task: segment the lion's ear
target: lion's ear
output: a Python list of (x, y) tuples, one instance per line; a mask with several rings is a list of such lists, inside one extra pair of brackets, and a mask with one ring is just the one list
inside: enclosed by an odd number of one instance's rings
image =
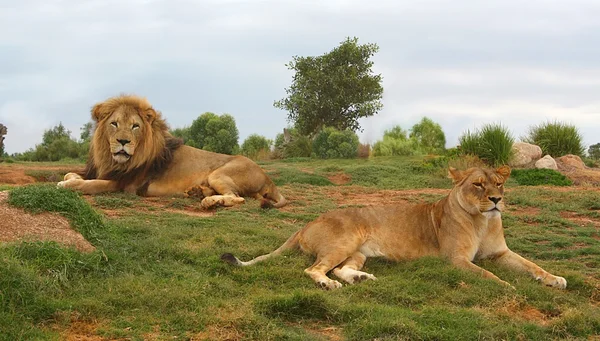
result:
[(102, 102), (94, 105), (91, 111), (91, 114), (92, 118), (95, 122), (99, 122), (100, 121), (107, 116), (108, 113), (103, 110), (103, 102)]
[(157, 115), (156, 111), (152, 108), (149, 108), (142, 113), (149, 123), (151, 123), (155, 120)]
[(456, 169), (457, 168), (451, 167), (449, 167), (448, 172), (448, 177), (452, 179), (453, 181), (453, 183), (457, 183), (461, 181), (464, 177), (464, 172)]
[(511, 170), (509, 166), (505, 165), (502, 166), (496, 169), (496, 172), (502, 176), (503, 176), (505, 180), (508, 179), (511, 173)]

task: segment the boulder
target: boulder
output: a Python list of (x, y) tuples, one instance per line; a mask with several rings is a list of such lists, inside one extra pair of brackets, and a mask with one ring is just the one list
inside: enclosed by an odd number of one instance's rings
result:
[(549, 155), (545, 155), (544, 157), (535, 162), (535, 167), (539, 169), (549, 169), (558, 170), (558, 167), (556, 161)]
[(515, 142), (512, 148), (514, 153), (513, 157), (509, 163), (510, 166), (518, 168), (531, 166), (535, 161), (539, 160), (542, 156), (542, 151), (539, 146), (523, 142)]
[(566, 165), (574, 167), (580, 169), (585, 169), (586, 167), (584, 163), (580, 157), (576, 155), (569, 154), (558, 158), (557, 160), (561, 162)]

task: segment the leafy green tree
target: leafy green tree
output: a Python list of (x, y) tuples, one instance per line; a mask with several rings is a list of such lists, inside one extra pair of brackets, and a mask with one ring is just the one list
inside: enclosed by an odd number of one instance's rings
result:
[(191, 127), (187, 126), (186, 127), (174, 129), (169, 132), (175, 137), (180, 138), (184, 141), (185, 144), (193, 147), (197, 147), (191, 137)]
[(7, 134), (7, 127), (2, 124), (0, 124), (0, 158), (2, 158), (4, 154), (4, 139), (6, 138), (3, 136)]
[(600, 143), (596, 143), (598, 144), (591, 145), (588, 149), (588, 153), (590, 158), (597, 160), (600, 160)]
[(90, 141), (93, 133), (93, 126), (92, 122), (86, 122), (80, 129), (80, 137), (81, 141)]
[(246, 156), (254, 160), (258, 159), (262, 153), (268, 153), (273, 142), (263, 136), (256, 134), (252, 134), (246, 138), (242, 144), (241, 151), (242, 155)]
[(220, 153), (229, 154), (233, 154), (237, 153), (239, 149), (238, 142), (239, 133), (233, 116), (226, 114), (220, 116), (210, 112), (206, 112), (194, 120), (190, 128), (190, 138), (196, 147), (205, 150)]
[(424, 117), (421, 121), (412, 127), (409, 137), (415, 140), (417, 146), (422, 152), (431, 154), (434, 153), (440, 153), (444, 152), (446, 140), (445, 135), (440, 125), (432, 121), (431, 119)]
[(372, 68), (373, 63), (370, 59), (379, 49), (378, 45), (372, 43), (359, 45), (358, 38), (348, 38), (331, 51), (320, 56), (314, 57), (304, 57), (294, 56), (292, 61), (286, 66), (295, 72), (291, 86), (286, 89), (287, 97), (273, 103), (276, 108), (288, 111), (288, 121), (293, 122), (301, 135), (313, 136), (326, 126), (333, 127), (341, 131), (348, 129), (353, 131), (361, 130), (358, 120), (378, 113), (383, 106), (381, 102), (383, 91), (381, 74), (373, 74)]
[(63, 138), (71, 139), (71, 131), (69, 130), (60, 122), (58, 125), (50, 129), (45, 131), (43, 135), (42, 145), (45, 146), (49, 146), (54, 141)]
[(358, 136), (351, 130), (346, 130), (340, 131), (332, 127), (325, 127), (315, 137), (312, 148), (316, 156), (324, 159), (341, 158), (353, 158), (357, 157), (359, 141)]
[(373, 146), (373, 156), (402, 156), (415, 155), (417, 152), (416, 143), (414, 139), (408, 139), (406, 130), (402, 129), (398, 124), (385, 132), (382, 140), (376, 142)]

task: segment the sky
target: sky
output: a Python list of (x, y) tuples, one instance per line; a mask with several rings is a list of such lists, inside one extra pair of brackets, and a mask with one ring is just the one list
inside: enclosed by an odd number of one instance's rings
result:
[(380, 49), (373, 59), (373, 71), (383, 76), (383, 108), (378, 114), (360, 121), (363, 131), (358, 133), (362, 143), (372, 143), (380, 139), (384, 131), (396, 125), (408, 130), (425, 116), (440, 124), (446, 135), (448, 147), (456, 146), (460, 135), (490, 123), (500, 123), (510, 130), (517, 141), (533, 126), (552, 120), (576, 125), (587, 147), (600, 141), (600, 0), (485, 0), (356, 1), (331, 0), (0, 0), (0, 122), (9, 128), (4, 147), (8, 153), (23, 152), (41, 142), (43, 132), (62, 122), (78, 139), (82, 125), (90, 120), (90, 108), (96, 103), (120, 93), (136, 94), (147, 98), (163, 115), (172, 128), (184, 127), (204, 112), (227, 113), (235, 117), (241, 142), (249, 135), (256, 133), (272, 139), (289, 124), (286, 112), (273, 107), (273, 102), (285, 97), (285, 88), (290, 86), (293, 74), (285, 65), (295, 56), (316, 56), (329, 52), (347, 37), (357, 37), (360, 43), (376, 43)]

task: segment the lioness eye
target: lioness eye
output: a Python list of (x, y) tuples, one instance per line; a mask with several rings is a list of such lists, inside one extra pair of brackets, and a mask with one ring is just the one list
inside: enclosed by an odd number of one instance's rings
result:
[(139, 124), (135, 123), (134, 123), (132, 127), (132, 129), (136, 129), (140, 127)]
[(483, 184), (481, 183), (473, 183), (474, 186), (479, 188), (483, 188)]
[(119, 127), (118, 126), (117, 122), (111, 122), (111, 125), (115, 127)]

